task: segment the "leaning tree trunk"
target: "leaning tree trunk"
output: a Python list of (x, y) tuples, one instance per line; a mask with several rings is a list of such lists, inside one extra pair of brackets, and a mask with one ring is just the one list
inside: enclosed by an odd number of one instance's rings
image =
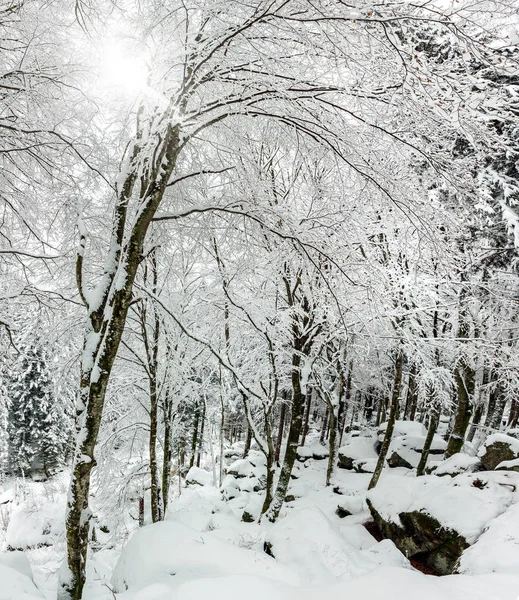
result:
[(386, 430), (375, 470), (369, 484), (368, 489), (374, 488), (377, 484), (381, 475), (389, 449), (390, 444), (392, 437), (395, 423), (398, 412), (402, 378), (403, 358), (403, 351), (399, 346), (395, 364), (395, 370), (393, 388), (390, 407), (390, 411)]
[(294, 463), (295, 463), (300, 436), (303, 424), (303, 417), (305, 405), (305, 396), (302, 392), (301, 387), (301, 375), (300, 371), (301, 361), (301, 355), (298, 353), (294, 353), (292, 359), (292, 404), (291, 417), (284, 459), (273, 500), (267, 513), (267, 518), (272, 522), (276, 521), (286, 496)]
[(439, 424), (439, 413), (440, 415), (439, 407), (433, 406), (431, 410), (428, 429), (417, 470), (416, 475), (421, 476), (424, 474), (432, 443)]

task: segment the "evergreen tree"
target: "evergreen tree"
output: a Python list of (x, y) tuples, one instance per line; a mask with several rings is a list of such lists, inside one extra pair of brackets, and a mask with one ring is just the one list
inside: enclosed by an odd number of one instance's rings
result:
[(56, 410), (52, 390), (52, 383), (47, 367), (44, 352), (39, 348), (33, 346), (25, 349), (15, 364), (10, 379), (8, 390), (10, 400), (8, 418), (9, 449), (8, 462), (9, 471), (19, 475), (24, 475), (43, 472), (47, 477), (60, 466), (64, 452), (66, 441), (60, 433), (61, 418)]

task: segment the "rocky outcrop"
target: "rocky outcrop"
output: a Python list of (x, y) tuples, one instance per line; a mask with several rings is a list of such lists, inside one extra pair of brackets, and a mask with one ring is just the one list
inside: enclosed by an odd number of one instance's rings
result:
[(506, 434), (497, 433), (488, 437), (478, 451), (478, 456), (486, 470), (494, 470), (499, 465), (505, 461), (512, 461), (519, 458), (519, 440)]
[(399, 514), (400, 524), (391, 521), (383, 518), (368, 499), (367, 504), (374, 520), (384, 537), (392, 540), (402, 553), (409, 558), (419, 555), (424, 563), (441, 574), (449, 574), (454, 571), (456, 564), (463, 552), (469, 545), (464, 537), (454, 530), (442, 526), (440, 522), (429, 514), (419, 511), (403, 512)]

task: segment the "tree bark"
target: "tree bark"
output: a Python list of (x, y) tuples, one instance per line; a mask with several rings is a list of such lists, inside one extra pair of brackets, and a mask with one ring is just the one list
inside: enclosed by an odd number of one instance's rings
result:
[(304, 422), (301, 442), (300, 446), (304, 446), (309, 427), (309, 419), (311, 408), (312, 400), (312, 396), (313, 390), (309, 390), (311, 391), (307, 391), (306, 398), (306, 405)]
[(286, 399), (283, 394), (280, 412), (278, 434), (276, 442), (274, 461), (277, 465), (279, 462), (281, 449), (283, 437), (284, 427), (287, 407), (286, 403)]
[(449, 437), (445, 458), (448, 458), (454, 454), (460, 452), (464, 443), (466, 430), (469, 424), (472, 412), (471, 410), (470, 397), (474, 390), (474, 370), (462, 359), (455, 369), (455, 375), (457, 394), (457, 407), (456, 414), (452, 431)]
[(399, 400), (401, 388), (403, 361), (403, 352), (401, 347), (398, 347), (395, 364), (395, 368), (393, 388), (390, 407), (390, 412), (387, 427), (382, 444), (376, 467), (367, 489), (373, 489), (377, 484), (381, 475), (389, 449), (390, 444), (392, 437), (397, 414), (398, 414)]
[(421, 476), (424, 474), (433, 440), (438, 427), (439, 419), (439, 407), (433, 406), (431, 410), (428, 429), (421, 456), (417, 469), (416, 475)]

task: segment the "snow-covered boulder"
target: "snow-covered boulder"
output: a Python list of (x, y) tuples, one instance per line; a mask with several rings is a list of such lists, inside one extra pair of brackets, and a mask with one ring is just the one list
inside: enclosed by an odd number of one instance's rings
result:
[(483, 470), (483, 466), (481, 462), (477, 457), (473, 457), (463, 453), (457, 453), (446, 459), (437, 463), (433, 463), (428, 470), (428, 472), (438, 476), (445, 476), (447, 475), (452, 477), (464, 473), (474, 473)]
[(246, 459), (240, 459), (231, 464), (222, 483), (221, 491), (225, 499), (230, 500), (235, 498), (243, 492), (257, 492), (266, 488), (266, 459), (262, 452), (256, 451), (250, 451)]
[(189, 470), (186, 476), (186, 484), (191, 485), (210, 486), (213, 482), (213, 474), (197, 467), (193, 465)]
[(416, 478), (398, 478), (388, 477), (381, 479), (377, 487), (368, 492), (367, 503), (374, 519), (384, 536), (392, 540), (406, 556), (423, 555), (426, 563), (442, 574), (451, 573), (463, 551), (477, 539), (490, 521), (502, 513), (513, 503), (519, 501), (519, 473), (486, 472), (475, 474), (463, 474), (453, 478), (442, 478), (431, 476)]
[(519, 458), (519, 440), (511, 436), (501, 433), (497, 433), (489, 436), (479, 449), (478, 456), (486, 469), (491, 470), (495, 469), (498, 465), (504, 461), (510, 461)]
[(114, 591), (119, 593), (129, 589), (136, 591), (151, 585), (176, 586), (186, 582), (204, 578), (217, 578), (234, 575), (252, 575), (290, 584), (298, 584), (298, 578), (286, 568), (274, 561), (264, 553), (238, 547), (213, 537), (208, 533), (201, 533), (179, 523), (165, 521), (144, 527), (136, 531), (123, 549), (113, 572), (112, 580)]
[(346, 469), (354, 469), (354, 462), (358, 460), (377, 459), (377, 453), (375, 449), (376, 438), (360, 436), (358, 437), (350, 437), (342, 447), (338, 450), (338, 467)]
[[(388, 453), (389, 458), (388, 463), (390, 467), (404, 467), (410, 469), (418, 467), (426, 438), (424, 436), (410, 435), (396, 436), (392, 439)], [(441, 455), (446, 451), (447, 444), (440, 436), (435, 435), (431, 444), (429, 455)]]
[(374, 473), (378, 460), (378, 458), (367, 458), (357, 459), (353, 461), (353, 469), (358, 473)]

